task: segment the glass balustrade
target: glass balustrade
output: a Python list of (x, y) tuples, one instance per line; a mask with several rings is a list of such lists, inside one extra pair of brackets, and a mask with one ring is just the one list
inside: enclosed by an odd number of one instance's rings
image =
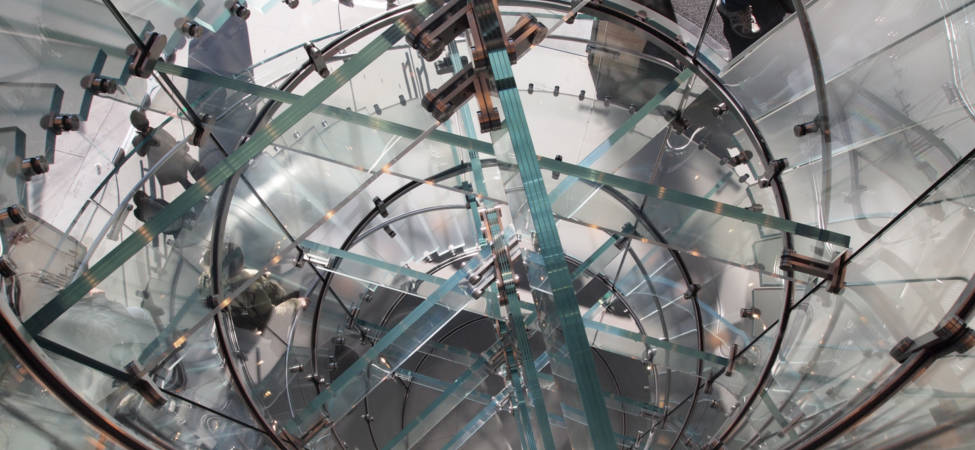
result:
[(0, 146), (5, 170), (0, 176), (0, 274), (6, 299), (0, 306), (0, 406), (7, 414), (0, 438), (4, 448), (663, 448), (964, 447), (971, 437), (967, 351), (972, 340), (972, 119), (972, 2), (791, 0), (403, 2), (286, 0), (48, 0), (8, 6), (0, 16)]

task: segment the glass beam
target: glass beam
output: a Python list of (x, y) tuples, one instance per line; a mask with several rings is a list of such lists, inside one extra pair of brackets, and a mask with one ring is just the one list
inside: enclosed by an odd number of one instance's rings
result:
[[(518, 165), (523, 190), (516, 192), (507, 189), (512, 213), (516, 215), (514, 205), (528, 203), (530, 217), (514, 217), (518, 231), (530, 233), (533, 228), (538, 248), (525, 248), (529, 269), (530, 284), (537, 303), (541, 303), (544, 314), (540, 316), (548, 347), (558, 349), (566, 345), (571, 363), (566, 366), (561, 362), (553, 364), (553, 370), (565, 382), (560, 382), (559, 392), (563, 402), (579, 403), (585, 410), (587, 427), (570, 430), (573, 444), (582, 447), (608, 448), (614, 445), (614, 437), (607, 410), (601, 394), (594, 361), (586, 334), (547, 193), (517, 88), (507, 52), (503, 47), (489, 51), (488, 58), (498, 91), (512, 150), (497, 153), (500, 160)], [(489, 1), (471, 1), (475, 16), (486, 41), (491, 43), (491, 34), (501, 30), (495, 14), (478, 12), (495, 6)], [(526, 202), (511, 202), (510, 196), (525, 196)], [(573, 376), (576, 381), (574, 387), (569, 381)], [(513, 187), (510, 178), (506, 188)], [(540, 252), (533, 258), (532, 252)], [(591, 441), (585, 438), (587, 433)]]

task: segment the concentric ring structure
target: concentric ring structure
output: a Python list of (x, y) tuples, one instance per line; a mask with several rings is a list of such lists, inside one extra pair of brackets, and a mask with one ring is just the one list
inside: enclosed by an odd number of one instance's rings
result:
[(370, 0), (3, 0), (0, 12), (0, 208), (2, 299), (0, 303), (0, 448), (12, 448), (645, 449), (971, 448), (975, 433), (975, 334), (969, 325), (975, 306), (975, 115), (975, 2), (964, 0), (467, 0), (381, 3)]

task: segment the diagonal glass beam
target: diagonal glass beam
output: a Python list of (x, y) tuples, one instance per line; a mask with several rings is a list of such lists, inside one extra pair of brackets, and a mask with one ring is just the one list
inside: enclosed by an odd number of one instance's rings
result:
[[(25, 322), (26, 329), (33, 334), (39, 333), (153, 239), (211, 193), (260, 152), (328, 98), (353, 77), (403, 37), (407, 26), (399, 20), (304, 96), (272, 120), (266, 127), (255, 134), (246, 142), (175, 199), (171, 203), (65, 288), (59, 294)], [(431, 6), (425, 3), (417, 6), (415, 10), (424, 16), (432, 10)]]
[[(538, 248), (525, 248), (531, 287), (545, 314), (539, 317), (546, 332), (546, 343), (549, 348), (558, 349), (565, 343), (571, 368), (565, 367), (561, 361), (553, 365), (553, 371), (566, 383), (559, 383), (559, 393), (564, 403), (580, 404), (584, 409), (588, 429), (577, 427), (569, 428), (573, 444), (582, 447), (611, 448), (615, 442), (606, 406), (600, 391), (597, 373), (560, 240), (540, 168), (506, 50), (502, 47), (488, 52), (490, 68), (497, 87), (508, 133), (512, 146), (510, 151), (498, 152), (498, 160), (518, 164), (523, 189), (515, 192), (507, 189), (509, 196), (524, 195), (529, 206), (530, 218), (514, 217), (519, 232), (529, 233), (533, 227)], [(485, 10), (494, 8), (494, 3), (484, 0), (471, 0), (471, 4), (486, 42), (492, 42), (492, 33), (496, 34), (501, 30), (496, 15)], [(574, 386), (567, 381), (573, 374), (576, 381)], [(530, 255), (540, 250), (540, 259)], [(556, 328), (556, 324), (561, 325), (561, 334)], [(522, 204), (508, 200), (511, 205)]]
[[(270, 87), (264, 87), (243, 81), (169, 63), (159, 62), (155, 68), (161, 72), (196, 81), (213, 84), (224, 88), (246, 93), (287, 104), (293, 104), (301, 100), (302, 96)], [(423, 130), (376, 117), (363, 114), (333, 106), (323, 104), (317, 106), (314, 111), (343, 121), (412, 139), (420, 135)], [(429, 139), (439, 142), (487, 154), (493, 154), (490, 143), (451, 133), (438, 130), (430, 134)]]
[(606, 172), (594, 170), (544, 157), (538, 157), (538, 165), (543, 168), (632, 192), (643, 194), (649, 197), (739, 220), (745, 222), (816, 240), (849, 247), (850, 243), (849, 236), (753, 211), (747, 209), (697, 196), (661, 186), (642, 182)]

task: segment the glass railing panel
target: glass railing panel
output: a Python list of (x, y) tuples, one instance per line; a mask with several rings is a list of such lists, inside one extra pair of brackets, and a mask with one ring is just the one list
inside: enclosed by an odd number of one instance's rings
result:
[(29, 317), (34, 313), (65, 284), (80, 262), (85, 250), (83, 246), (76, 240), (66, 236), (48, 223), (29, 213), (22, 212), (26, 222), (19, 224), (6, 224), (3, 230), (4, 259), (12, 268), (17, 275), (16, 289), (11, 300), (13, 312), (23, 319)]
[(971, 412), (974, 405), (972, 386), (963, 380), (959, 382), (959, 376), (973, 369), (973, 361), (970, 356), (953, 354), (938, 360), (905, 385), (892, 397), (857, 426), (834, 441), (832, 445), (841, 446), (852, 445), (877, 447), (898, 445), (937, 448), (961, 448), (967, 445), (967, 436), (971, 429)]
[(55, 133), (51, 130), (44, 129), (39, 126), (41, 117), (50, 114), (56, 114), (60, 111), (64, 91), (58, 86), (51, 84), (38, 84), (15, 82), (2, 82), (0, 86), (0, 117), (5, 129), (18, 129), (24, 133), (24, 154), (29, 157), (43, 156), (50, 161), (54, 158)]
[[(910, 34), (919, 28), (937, 21), (944, 12), (941, 8), (927, 8), (908, 1), (890, 2), (880, 4), (866, 3), (854, 6), (864, 13), (846, 13), (851, 6), (839, 1), (817, 1), (807, 8), (814, 28), (824, 67), (825, 76), (828, 81), (861, 60)], [(783, 49), (804, 41), (798, 21), (788, 20), (771, 36), (752, 46), (722, 74), (722, 79), (736, 97), (753, 117), (760, 117), (799, 97), (807, 95), (813, 91), (812, 75), (805, 50), (791, 52)], [(856, 36), (833, 30), (851, 30), (861, 30)], [(963, 2), (954, 2), (954, 8)]]
[[(847, 286), (840, 296), (828, 294), (820, 289), (794, 309), (778, 364), (772, 369), (774, 378), (767, 393), (799, 433), (823, 423), (838, 408), (849, 408), (851, 399), (868, 394), (899, 365), (888, 353), (903, 337), (918, 336), (931, 330), (944, 316), (966, 284), (970, 274), (958, 273), (958, 268), (972, 266), (972, 251), (957, 248), (959, 233), (967, 235), (971, 227), (970, 201), (971, 189), (964, 180), (971, 175), (972, 165), (969, 161), (958, 168), (952, 177), (938, 184), (933, 191), (868, 247), (863, 248), (850, 262), (847, 268)], [(770, 443), (787, 435), (767, 437)], [(790, 408), (781, 406), (788, 399)]]
[[(180, 338), (183, 333), (190, 332), (209, 311), (200, 288), (203, 255), (208, 251), (211, 228), (217, 201), (201, 205), (194, 212), (192, 225), (187, 219), (175, 236), (161, 235), (154, 246), (151, 241), (85, 296), (65, 309), (64, 313), (55, 317), (53, 325), (44, 330), (43, 335), (54, 342), (84, 353), (103, 355), (102, 361), (119, 370), (133, 360), (152, 369), (159, 363), (159, 356), (173, 354), (173, 343), (186, 343), (186, 337)], [(98, 332), (85, 319), (104, 314), (106, 323), (119, 322), (124, 325), (112, 326), (110, 331)], [(28, 319), (50, 321), (48, 310), (42, 309)], [(64, 277), (61, 286), (67, 285), (73, 273)]]
[[(92, 93), (80, 88), (82, 77), (91, 73), (117, 80), (121, 86), (127, 82), (127, 71), (124, 67), (129, 57), (125, 52), (126, 46), (131, 42), (116, 20), (101, 3), (87, 0), (70, 6), (63, 2), (52, 1), (34, 2), (11, 10), (6, 17), (0, 39), (3, 44), (5, 58), (18, 61), (17, 65), (9, 65), (0, 75), (4, 81), (13, 82), (48, 83), (60, 86), (65, 92), (63, 108), (65, 113), (78, 113), (84, 121)], [(140, 32), (146, 28), (146, 22), (138, 17), (127, 16), (135, 31)], [(123, 95), (142, 95), (122, 87)]]
[(398, 323), (394, 329), (375, 344), (312, 402), (288, 427), (298, 432), (319, 420), (321, 407), (324, 406), (329, 415), (337, 419), (343, 416), (377, 385), (376, 377), (384, 378), (384, 374), (396, 369), (404, 362), (438, 330), (442, 327), (470, 301), (469, 297), (454, 293), (453, 289), (459, 284), (467, 287), (466, 272), (481, 264), (481, 258), (475, 258), (465, 265), (465, 269), (452, 275), (448, 283), (440, 286), (407, 316)]
[[(26, 133), (15, 127), (6, 127), (0, 130), (0, 150), (4, 154), (2, 162), (4, 167), (19, 167), (25, 158), (26, 146)], [(0, 177), (0, 204), (9, 205), (18, 204), (28, 206), (27, 195), (27, 178), (17, 170), (9, 170)]]
[[(129, 15), (135, 16), (150, 22), (156, 26), (154, 31), (167, 36), (168, 40), (164, 53), (168, 55), (176, 51), (184, 46), (188, 38), (179, 28), (176, 22), (182, 19), (193, 20), (204, 6), (203, 0), (173, 0), (169, 1), (147, 0), (118, 0), (113, 2), (117, 9)], [(145, 39), (144, 35), (139, 37)]]
[(251, 448), (266, 448), (273, 447), (272, 440), (263, 432), (247, 423), (214, 413), (210, 408), (202, 407), (198, 404), (172, 396), (167, 401), (172, 412), (168, 408), (158, 409), (147, 404), (135, 393), (129, 391), (122, 394), (118, 402), (125, 402), (125, 408), (115, 414), (120, 423), (143, 434), (164, 442), (169, 442), (178, 447), (193, 447), (225, 445), (238, 445)]
[(4, 413), (5, 419), (0, 427), (3, 431), (4, 438), (3, 445), (8, 448), (34, 448), (38, 449), (81, 448), (95, 444), (109, 448), (121, 448), (115, 442), (103, 440), (101, 432), (94, 429), (66, 407), (19, 365), (19, 364), (5, 346), (0, 351), (0, 361), (3, 365), (0, 377), (0, 408)]

